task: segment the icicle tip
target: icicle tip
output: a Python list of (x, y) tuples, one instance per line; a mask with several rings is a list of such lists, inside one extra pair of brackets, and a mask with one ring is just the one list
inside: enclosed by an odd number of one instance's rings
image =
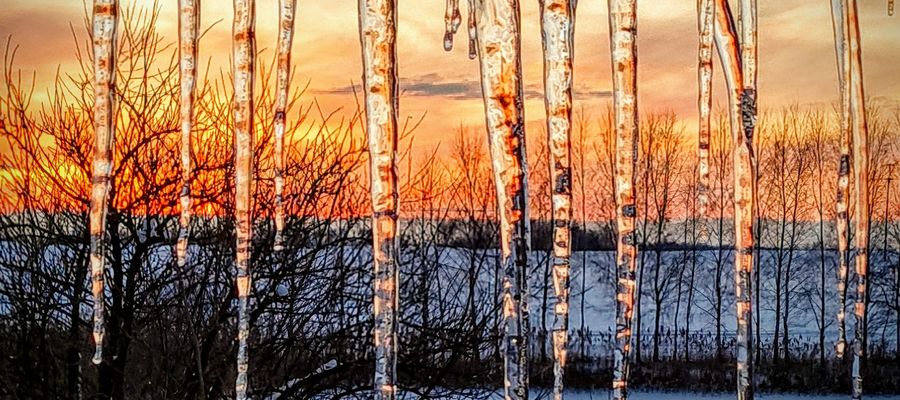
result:
[(102, 363), (103, 359), (102, 351), (102, 347), (98, 345), (95, 349), (95, 351), (94, 355), (92, 359), (92, 363), (95, 365), (99, 365)]
[(446, 31), (444, 36), (443, 43), (443, 47), (445, 51), (451, 51), (453, 47), (453, 36), (452, 32), (448, 31)]

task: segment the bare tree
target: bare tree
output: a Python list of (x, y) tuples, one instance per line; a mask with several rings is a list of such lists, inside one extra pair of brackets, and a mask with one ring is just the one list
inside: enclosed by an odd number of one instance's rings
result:
[(818, 295), (816, 299), (810, 298), (810, 306), (816, 308), (816, 320), (819, 336), (819, 362), (824, 368), (826, 361), (826, 329), (830, 324), (826, 314), (826, 299), (828, 295), (828, 285), (827, 272), (830, 264), (826, 255), (828, 247), (825, 227), (826, 221), (831, 219), (832, 210), (827, 209), (830, 203), (825, 194), (829, 192), (828, 188), (833, 188), (835, 183), (833, 179), (829, 179), (834, 170), (830, 161), (834, 154), (832, 143), (833, 138), (829, 133), (828, 127), (823, 113), (810, 113), (808, 117), (808, 124), (811, 131), (810, 145), (813, 179), (811, 179), (814, 206), (818, 222), (817, 234), (819, 245), (819, 276), (818, 284), (815, 289)]
[[(676, 306), (675, 321), (676, 340), (674, 358), (678, 360), (678, 345), (679, 329), (678, 320), (682, 295), (686, 290), (684, 326), (684, 361), (690, 361), (690, 339), (696, 287), (697, 269), (699, 262), (698, 250), (700, 235), (698, 225), (704, 217), (698, 212), (699, 184), (699, 175), (690, 173), (686, 183), (683, 187), (684, 193), (682, 200), (685, 208), (684, 213), (686, 219), (684, 223), (684, 241), (690, 245), (685, 247), (684, 257), (686, 265), (680, 271), (678, 279), (678, 302)], [(693, 171), (697, 168), (690, 168), (689, 171)], [(694, 164), (700, 164), (698, 159)]]
[(529, 160), (535, 160), (529, 166), (528, 184), (529, 190), (529, 210), (531, 226), (532, 250), (530, 256), (533, 261), (527, 276), (536, 276), (540, 278), (530, 288), (529, 297), (539, 297), (540, 302), (531, 313), (539, 322), (539, 327), (535, 327), (533, 334), (534, 339), (530, 347), (542, 364), (548, 360), (548, 350), (553, 353), (552, 340), (548, 336), (552, 329), (549, 325), (551, 316), (551, 301), (555, 302), (553, 291), (553, 243), (552, 208), (553, 182), (551, 181), (550, 146), (546, 132), (536, 138), (532, 138), (533, 142), (528, 144)]
[(766, 133), (771, 143), (764, 173), (769, 176), (765, 190), (771, 197), (771, 219), (775, 221), (776, 229), (772, 232), (775, 237), (772, 245), (774, 262), (775, 334), (773, 338), (773, 360), (777, 362), (784, 352), (784, 359), (789, 359), (789, 328), (792, 301), (796, 295), (798, 269), (804, 266), (796, 259), (801, 240), (802, 220), (807, 214), (805, 195), (810, 165), (807, 152), (802, 142), (804, 118), (796, 108), (790, 108), (783, 111), (779, 119)]
[[(682, 175), (681, 151), (683, 147), (681, 140), (681, 133), (673, 113), (659, 115), (651, 115), (643, 125), (641, 154), (647, 161), (643, 164), (648, 170), (643, 174), (645, 180), (639, 183), (639, 190), (644, 191), (649, 199), (643, 206), (644, 215), (652, 217), (652, 227), (645, 226), (644, 230), (650, 230), (653, 242), (652, 250), (654, 257), (652, 271), (644, 271), (652, 273), (650, 290), (654, 308), (653, 337), (653, 362), (660, 361), (660, 345), (664, 304), (671, 294), (672, 277), (677, 273), (678, 268), (665, 261), (663, 253), (667, 240), (667, 227), (672, 217), (673, 205), (676, 201), (676, 187), (682, 183), (678, 180)], [(649, 252), (643, 250), (642, 255)]]

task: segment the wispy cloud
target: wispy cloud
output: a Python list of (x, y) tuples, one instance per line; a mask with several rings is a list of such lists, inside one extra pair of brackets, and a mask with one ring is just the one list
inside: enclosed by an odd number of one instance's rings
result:
[[(475, 99), (481, 97), (480, 85), (477, 81), (464, 79), (458, 80), (443, 77), (436, 73), (430, 73), (424, 75), (404, 78), (400, 77), (400, 84), (401, 96), (430, 97), (440, 97), (452, 99)], [(328, 94), (343, 95), (355, 93), (361, 93), (361, 85), (357, 83), (326, 89), (316, 90), (315, 93), (320, 94)]]
[[(480, 82), (470, 79), (444, 77), (436, 73), (430, 73), (424, 75), (400, 78), (400, 84), (401, 96), (424, 97), (435, 97), (456, 100), (480, 99), (482, 95)], [(612, 94), (611, 90), (592, 88), (586, 85), (576, 85), (573, 95), (578, 99), (585, 99), (608, 98)], [(315, 90), (316, 94), (345, 95), (355, 93), (361, 93), (361, 85), (355, 83), (326, 89)], [(533, 99), (543, 99), (543, 86), (539, 84), (526, 84), (524, 91), (526, 98)]]

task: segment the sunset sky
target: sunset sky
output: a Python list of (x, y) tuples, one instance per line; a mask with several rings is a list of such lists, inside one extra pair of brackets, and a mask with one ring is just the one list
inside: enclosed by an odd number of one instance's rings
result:
[[(458, 34), (454, 50), (447, 54), (442, 48), (444, 2), (435, 0), (399, 1), (398, 53), (402, 95), (400, 105), (401, 119), (428, 114), (415, 139), (418, 145), (431, 146), (449, 138), (452, 130), (461, 125), (482, 127), (484, 123), (477, 62), (468, 59), (464, 29)], [(760, 104), (764, 110), (795, 103), (829, 106), (838, 99), (829, 0), (763, 0), (759, 2)], [(638, 3), (639, 103), (642, 111), (675, 111), (688, 126), (695, 126), (697, 32), (694, 0), (642, 1)], [(297, 73), (295, 83), (311, 83), (303, 101), (306, 105), (316, 98), (326, 110), (354, 105), (349, 83), (360, 84), (361, 71), (357, 24), (357, 0), (298, 0), (299, 13), (293, 58)], [(5, 0), (0, 16), (0, 35), (19, 45), (17, 66), (37, 73), (38, 101), (56, 69), (69, 70), (76, 64), (70, 25), (84, 38), (85, 4), (76, 0)], [(865, 76), (868, 94), (892, 105), (900, 103), (900, 16), (887, 16), (887, 0), (862, 0), (860, 6)], [(575, 67), (576, 108), (584, 107), (596, 116), (611, 90), (605, 1), (581, 0), (577, 15)], [(521, 1), (525, 83), (527, 96), (526, 117), (533, 131), (543, 121), (541, 50), (537, 0)], [(212, 27), (200, 43), (200, 55), (216, 69), (226, 66), (230, 52), (232, 5), (228, 0), (202, 2), (202, 29)], [(269, 60), (274, 51), (278, 0), (257, 0), (257, 45), (263, 58)], [(162, 14), (157, 28), (173, 41), (177, 41), (177, 0), (159, 1)], [(724, 85), (717, 61), (715, 82), (720, 93)], [(720, 95), (715, 101), (720, 107), (726, 100)], [(133, 1), (124, 0), (122, 6), (130, 6)], [(154, 1), (142, 0), (148, 8)]]

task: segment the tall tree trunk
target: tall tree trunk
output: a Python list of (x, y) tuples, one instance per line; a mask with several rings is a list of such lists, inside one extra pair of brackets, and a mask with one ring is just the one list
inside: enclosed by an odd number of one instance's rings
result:
[(200, 13), (200, 0), (179, 0), (179, 43), (180, 61), (179, 65), (180, 81), (180, 110), (181, 144), (180, 150), (182, 173), (182, 186), (180, 194), (180, 201), (181, 213), (179, 221), (179, 234), (176, 250), (178, 273), (184, 273), (190, 232), (191, 210), (191, 183), (193, 179), (191, 151), (194, 102), (196, 84), (198, 73), (197, 63)]
[(370, 157), (370, 189), (373, 215), (372, 222), (374, 274), (374, 283), (375, 399), (391, 400), (396, 398), (396, 368), (397, 354), (399, 261), (398, 257), (397, 222), (399, 201), (397, 161), (398, 135), (397, 131), (398, 91), (396, 56), (396, 8), (394, 0), (366, 0), (359, 3), (359, 26), (364, 72), (364, 87), (366, 110), (366, 128)]
[(499, 206), (501, 258), (503, 277), (503, 302), (505, 394), (506, 399), (526, 399), (528, 394), (528, 337), (530, 330), (527, 302), (528, 254), (530, 243), (530, 230), (528, 202), (525, 125), (524, 121), (521, 55), (520, 12), (518, 0), (476, 0), (477, 50), (480, 60), (481, 77), (494, 178)]
[(852, 399), (861, 399), (863, 390), (863, 365), (866, 349), (865, 325), (867, 320), (867, 289), (869, 228), (868, 157), (868, 130), (866, 116), (860, 34), (856, 0), (846, 0), (846, 23), (849, 45), (845, 50), (849, 52), (850, 86), (850, 108), (852, 132), (854, 172), (854, 184), (856, 192), (856, 225), (855, 236), (856, 242), (855, 257), (857, 285), (855, 315), (856, 322), (854, 343)]
[(631, 344), (631, 330), (632, 308), (634, 301), (636, 251), (634, 234), (636, 213), (635, 196), (635, 174), (639, 136), (639, 122), (637, 103), (637, 59), (636, 36), (637, 25), (635, 0), (609, 0), (609, 18), (615, 114), (616, 150), (615, 190), (616, 194), (617, 240), (616, 266), (617, 272), (616, 347), (613, 377), (613, 398), (618, 400), (627, 399), (627, 384), (629, 372), (629, 356)]
[(294, 25), (296, 5), (296, 0), (279, 0), (279, 32), (277, 46), (277, 69), (274, 125), (275, 207), (275, 227), (274, 250), (279, 256), (284, 248), (285, 207), (284, 202), (284, 178), (285, 170), (284, 147), (284, 138), (289, 90), (291, 79), (291, 54), (294, 32)]
[(94, 141), (92, 171), (92, 183), (90, 207), (90, 256), (93, 302), (93, 337), (95, 344), (94, 364), (100, 364), (103, 360), (103, 349), (105, 330), (104, 320), (105, 316), (104, 302), (106, 258), (105, 249), (105, 235), (107, 211), (113, 177), (115, 130), (115, 102), (114, 97), (116, 61), (115, 49), (117, 38), (118, 5), (116, 0), (94, 0), (92, 23), (94, 84), (94, 102), (93, 109)]
[[(715, 8), (714, 0), (698, 0), (698, 21), (699, 39), (698, 62), (698, 108), (699, 112), (698, 149), (698, 176), (699, 212), (701, 220), (706, 217), (709, 201), (709, 154), (711, 130), (711, 125), (713, 58), (713, 29), (715, 18)], [(701, 238), (705, 239), (706, 225), (702, 223), (701, 228), (703, 232)]]
[(238, 297), (238, 344), (236, 389), (236, 398), (240, 400), (247, 399), (248, 383), (248, 351), (247, 347), (250, 325), (248, 308), (251, 287), (250, 256), (252, 237), (251, 205), (252, 200), (254, 131), (254, 89), (256, 48), (255, 43), (255, 0), (234, 0), (233, 45), (234, 127), (235, 165), (235, 206), (237, 289)]
[(552, 339), (554, 366), (553, 399), (559, 400), (563, 398), (563, 378), (567, 355), (568, 334), (571, 240), (572, 196), (571, 145), (572, 117), (572, 102), (575, 12), (577, 0), (541, 0), (541, 18), (544, 66), (545, 101), (550, 160), (550, 174), (552, 194), (553, 244), (552, 271), (555, 299)]
[(851, 146), (850, 79), (850, 67), (849, 36), (846, 16), (847, 0), (832, 0), (831, 7), (841, 104), (839, 177), (836, 204), (836, 233), (838, 245), (837, 287), (839, 307), (837, 312), (838, 332), (838, 340), (836, 346), (836, 354), (838, 358), (843, 359), (846, 348), (846, 326), (845, 319), (849, 264), (849, 245), (850, 235), (849, 228), (850, 220), (848, 203), (850, 195)]

